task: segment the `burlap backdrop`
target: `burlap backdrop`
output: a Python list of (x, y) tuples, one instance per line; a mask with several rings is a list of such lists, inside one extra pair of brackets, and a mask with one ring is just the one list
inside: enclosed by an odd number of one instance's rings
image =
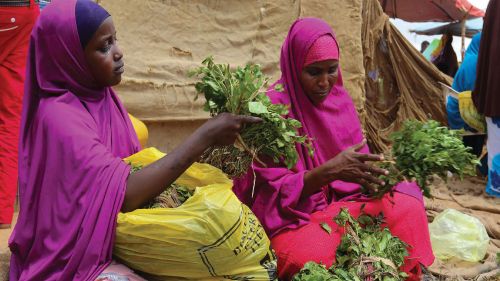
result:
[(366, 100), (365, 106), (366, 114), (364, 125), (372, 150), (380, 152), (386, 150), (389, 143), (389, 134), (398, 129), (404, 120), (411, 119), (425, 120), (431, 118), (447, 124), (444, 98), (438, 82), (451, 85), (451, 78), (443, 74), (432, 64), (426, 60), (412, 44), (405, 39), (395, 26), (391, 24), (388, 17), (383, 11), (377, 0), (363, 0), (363, 16), (362, 39), (364, 56)]
[(342, 54), (342, 67), (346, 86), (361, 111), (364, 103), (364, 72), (361, 39), (361, 0), (327, 1), (312, 0), (304, 1), (280, 0), (253, 1), (241, 0), (210, 1), (206, 0), (174, 1), (145, 0), (103, 0), (99, 2), (112, 14), (118, 34), (119, 42), (125, 54), (126, 70), (122, 84), (116, 89), (128, 110), (140, 119), (146, 122), (150, 131), (150, 144), (168, 152), (202, 123), (208, 116), (201, 108), (203, 100), (195, 101), (194, 80), (187, 77), (188, 71), (198, 66), (205, 57), (213, 54), (217, 62), (229, 63), (233, 65), (243, 65), (249, 62), (260, 63), (266, 74), (274, 79), (278, 78), (280, 48), (292, 22), (300, 16), (313, 16), (322, 18), (332, 25), (339, 38)]

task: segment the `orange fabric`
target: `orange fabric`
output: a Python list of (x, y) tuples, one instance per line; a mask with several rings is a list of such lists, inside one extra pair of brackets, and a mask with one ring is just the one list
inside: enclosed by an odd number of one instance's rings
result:
[(34, 5), (33, 1), (31, 7), (0, 7), (0, 141), (0, 224), (10, 224), (12, 220), (17, 184), (18, 141), (19, 135), (20, 116), (24, 89), (25, 65), (26, 64), (28, 44), (31, 30), (39, 13), (38, 5)]
[[(298, 229), (286, 231), (275, 236), (271, 241), (272, 246), (276, 252), (278, 259), (278, 273), (281, 280), (291, 280), (292, 276), (298, 272), (307, 261), (321, 262), (329, 268), (335, 261), (335, 254), (343, 233), (343, 228), (339, 228), (332, 219), (338, 214), (341, 208), (347, 208), (354, 217), (360, 216), (360, 209), (363, 202), (335, 202), (328, 206), (325, 210), (312, 214), (310, 223)], [(387, 195), (380, 200), (367, 202), (364, 210), (367, 214), (376, 215), (383, 211), (388, 228), (393, 235), (398, 237), (409, 245), (409, 254), (402, 269), (411, 276), (406, 280), (419, 280), (421, 273), (419, 263), (429, 267), (434, 261), (430, 240), (427, 217), (422, 202), (410, 196), (399, 193), (394, 193), (394, 198)], [(325, 222), (333, 229), (330, 235), (318, 225)]]

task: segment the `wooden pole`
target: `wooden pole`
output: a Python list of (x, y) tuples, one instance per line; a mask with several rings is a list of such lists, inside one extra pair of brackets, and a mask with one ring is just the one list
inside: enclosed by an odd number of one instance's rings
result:
[(470, 11), (473, 8), (471, 7), (467, 12), (462, 19), (461, 24), (461, 34), (462, 40), (461, 53), (462, 61), (463, 61), (465, 54), (465, 43), (466, 25), (466, 21), (469, 15)]
[(462, 61), (463, 61), (465, 53), (465, 42), (466, 24), (465, 26), (466, 21), (466, 17), (464, 17), (461, 22), (461, 35), (462, 39), (461, 50), (461, 55)]

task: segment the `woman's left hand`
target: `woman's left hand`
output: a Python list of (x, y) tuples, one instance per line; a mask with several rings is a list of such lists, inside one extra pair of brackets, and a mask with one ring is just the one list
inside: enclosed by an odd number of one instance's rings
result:
[(322, 165), (305, 174), (305, 188), (309, 190), (307, 193), (315, 193), (322, 187), (336, 180), (341, 180), (346, 182), (357, 183), (365, 187), (371, 192), (376, 192), (376, 185), (385, 185), (385, 183), (377, 176), (389, 174), (387, 170), (376, 167), (366, 162), (383, 161), (383, 156), (372, 154), (366, 154), (358, 152), (367, 144), (365, 139), (361, 143), (354, 145), (343, 151)]

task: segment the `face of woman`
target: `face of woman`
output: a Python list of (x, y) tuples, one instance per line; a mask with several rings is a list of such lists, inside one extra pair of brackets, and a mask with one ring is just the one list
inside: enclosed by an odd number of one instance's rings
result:
[(336, 84), (338, 77), (338, 68), (339, 64), (338, 60), (331, 59), (331, 60), (320, 61), (308, 65), (304, 67), (300, 76), (300, 81), (304, 91), (307, 96), (314, 105), (317, 105), (323, 102), (330, 93), (332, 87)]
[(98, 85), (102, 87), (114, 86), (120, 83), (122, 74), (124, 71), (123, 54), (117, 44), (116, 31), (111, 17), (108, 17), (97, 30), (85, 48), (85, 57), (91, 72)]

